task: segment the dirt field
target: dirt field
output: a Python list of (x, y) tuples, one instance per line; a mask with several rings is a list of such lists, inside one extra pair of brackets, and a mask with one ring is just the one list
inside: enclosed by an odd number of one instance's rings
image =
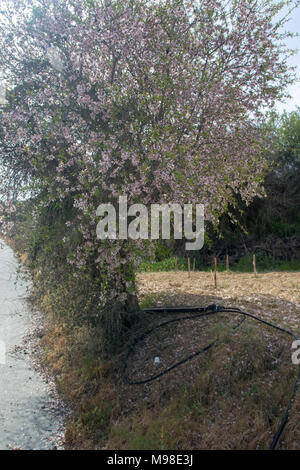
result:
[(165, 305), (205, 306), (213, 303), (226, 306), (235, 306), (247, 310), (279, 325), (288, 327), (294, 331), (300, 331), (300, 272), (278, 273), (274, 272), (270, 273), (260, 274), (255, 278), (253, 274), (245, 273), (218, 273), (218, 289), (214, 287), (213, 273), (203, 272), (192, 272), (190, 279), (187, 272), (158, 272), (156, 273), (145, 273), (138, 275), (139, 294), (141, 299), (149, 297), (149, 306), (152, 298), (156, 306)]

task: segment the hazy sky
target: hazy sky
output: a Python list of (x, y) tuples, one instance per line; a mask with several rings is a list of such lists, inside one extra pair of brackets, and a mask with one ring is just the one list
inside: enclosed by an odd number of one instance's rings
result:
[[(296, 110), (296, 106), (300, 106), (300, 81), (292, 85), (288, 88), (291, 98), (284, 103), (277, 103), (277, 109), (280, 113), (285, 110), (289, 112), (295, 110)], [(296, 55), (293, 56), (289, 61), (290, 64), (297, 67), (297, 73), (299, 81), (300, 79), (300, 36), (295, 38), (288, 38), (286, 41), (289, 48), (295, 49), (299, 49)], [(296, 33), (300, 33), (300, 7), (298, 7), (292, 14), (291, 20), (287, 23), (284, 29), (291, 32)]]

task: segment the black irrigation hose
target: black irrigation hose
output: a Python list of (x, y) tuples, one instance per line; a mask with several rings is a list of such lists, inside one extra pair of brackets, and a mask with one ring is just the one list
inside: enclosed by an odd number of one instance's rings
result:
[[(181, 365), (198, 356), (208, 350), (213, 346), (217, 344), (217, 339), (209, 344), (180, 361), (159, 373), (144, 380), (138, 381), (133, 381), (129, 380), (126, 374), (128, 359), (133, 353), (137, 344), (155, 331), (169, 324), (182, 321), (200, 318), (219, 313), (234, 313), (243, 316), (238, 324), (232, 328), (237, 329), (245, 320), (247, 316), (259, 322), (291, 336), (298, 342), (299, 339), (293, 332), (273, 324), (254, 315), (237, 308), (227, 308), (222, 306), (210, 305), (207, 307), (160, 308), (144, 309), (144, 312), (151, 314), (160, 313), (195, 313), (192, 315), (171, 319), (159, 324), (148, 330), (134, 340), (128, 351), (122, 366), (121, 374), (124, 381), (130, 385), (142, 385), (153, 381), (161, 377)], [(295, 383), (292, 396), (286, 410), (279, 427), (273, 439), (270, 450), (275, 450), (280, 437), (287, 423), (291, 409), (295, 399), (300, 383), (300, 365)]]

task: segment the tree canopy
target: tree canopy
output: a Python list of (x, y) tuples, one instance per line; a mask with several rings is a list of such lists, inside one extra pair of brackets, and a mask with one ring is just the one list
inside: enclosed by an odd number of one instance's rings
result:
[[(79, 270), (90, 269), (93, 277), (101, 279), (97, 305), (104, 311), (114, 305), (125, 312), (129, 294), (134, 294), (133, 266), (143, 242), (111, 241), (100, 242), (96, 237), (96, 209), (100, 202), (115, 202), (120, 195), (127, 195), (129, 203), (201, 203), (205, 205), (206, 220), (215, 221), (225, 212), (237, 193), (248, 203), (259, 192), (266, 163), (262, 151), (263, 139), (259, 130), (264, 110), (284, 95), (285, 86), (292, 81), (292, 71), (287, 64), (288, 51), (281, 45), (282, 37), (275, 19), (283, 4), (266, 0), (193, 1), (183, 0), (104, 0), (100, 1), (62, 0), (7, 0), (0, 13), (0, 69), (7, 85), (6, 104), (1, 111), (1, 139), (2, 213), (12, 212), (19, 196), (32, 198), (33, 222), (55, 208), (60, 211), (59, 245), (62, 252), (61, 256)], [(58, 217), (52, 216), (52, 224), (58, 223)]]

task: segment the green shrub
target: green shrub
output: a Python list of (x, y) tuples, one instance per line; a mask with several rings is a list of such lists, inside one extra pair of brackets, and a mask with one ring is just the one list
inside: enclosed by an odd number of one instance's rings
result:
[[(139, 271), (142, 272), (155, 272), (166, 271), (166, 272), (175, 270), (176, 262), (176, 257), (172, 257), (170, 258), (159, 261), (157, 261), (145, 260), (140, 266)], [(177, 266), (178, 270), (186, 271), (187, 269), (187, 259), (185, 258), (178, 258), (177, 262)]]

